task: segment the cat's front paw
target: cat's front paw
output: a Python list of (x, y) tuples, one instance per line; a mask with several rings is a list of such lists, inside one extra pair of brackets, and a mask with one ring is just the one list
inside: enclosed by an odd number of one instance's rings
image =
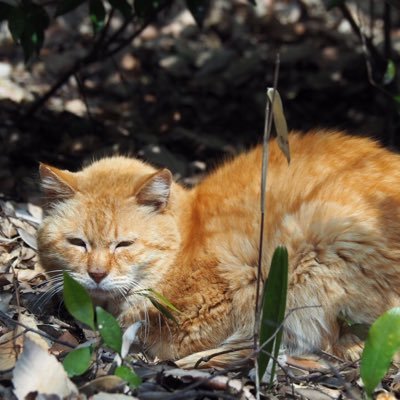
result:
[(332, 347), (332, 353), (336, 356), (344, 360), (349, 361), (355, 361), (360, 359), (364, 346), (364, 342), (360, 338), (354, 334), (350, 333), (346, 333), (340, 337), (339, 341)]

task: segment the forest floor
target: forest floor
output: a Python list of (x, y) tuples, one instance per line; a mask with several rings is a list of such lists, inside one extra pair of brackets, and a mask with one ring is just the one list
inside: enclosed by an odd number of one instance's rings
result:
[[(43, 214), (37, 177), (38, 162), (43, 161), (61, 168), (75, 170), (88, 161), (106, 154), (131, 154), (173, 171), (175, 178), (186, 185), (194, 184), (219, 162), (260, 141), (263, 129), (267, 86), (271, 86), (276, 52), (280, 54), (280, 74), (278, 87), (284, 103), (286, 118), (291, 129), (307, 130), (320, 127), (345, 130), (358, 134), (376, 137), (385, 144), (398, 147), (400, 142), (394, 134), (398, 125), (396, 107), (371, 83), (367, 73), (367, 63), (362, 44), (346, 19), (336, 10), (327, 12), (320, 1), (277, 1), (273, 12), (253, 8), (243, 1), (218, 0), (203, 29), (197, 28), (188, 12), (177, 9), (150, 26), (126, 48), (113, 58), (89, 65), (73, 77), (36, 112), (32, 114), (32, 104), (51, 88), (70, 65), (90, 48), (92, 37), (89, 22), (83, 18), (77, 30), (76, 15), (64, 17), (50, 28), (40, 58), (25, 67), (21, 52), (10, 39), (5, 26), (0, 29), (0, 310), (0, 397), (12, 398), (11, 381), (16, 360), (23, 346), (22, 333), (44, 332), (49, 336), (41, 341), (51, 354), (61, 357), (69, 350), (60, 341), (75, 345), (87, 339), (89, 334), (67, 318), (59, 306), (43, 305), (38, 299), (46, 289), (41, 286), (45, 278), (37, 259), (35, 233)], [(172, 363), (150, 364), (136, 360), (135, 369), (145, 382), (134, 395), (141, 399), (254, 398), (254, 384), (245, 370), (222, 373), (178, 370)], [(324, 361), (311, 357), (302, 359), (287, 358), (273, 388), (267, 392), (269, 398), (305, 398), (309, 399), (362, 398), (358, 363), (346, 363), (329, 358)], [(104, 377), (112, 365), (112, 356), (104, 351), (99, 353), (97, 366), (76, 382), (82, 394), (99, 399), (108, 398), (103, 392), (126, 393), (132, 399), (132, 393), (119, 381), (108, 381)], [(398, 390), (395, 367), (385, 381), (385, 390)], [(382, 48), (381, 20), (377, 18), (374, 26), (376, 47)], [(393, 24), (393, 50), (400, 50), (399, 32)]]

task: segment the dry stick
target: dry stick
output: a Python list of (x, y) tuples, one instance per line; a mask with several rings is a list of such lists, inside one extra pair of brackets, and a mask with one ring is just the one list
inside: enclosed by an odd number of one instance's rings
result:
[(338, 4), (338, 6), (342, 13), (344, 17), (349, 23), (353, 31), (361, 38), (364, 36), (365, 45), (374, 60), (380, 68), (384, 67), (385, 61), (374, 45), (371, 39), (364, 34), (354, 19), (350, 11), (345, 3)]
[(44, 332), (30, 327), (20, 322), (15, 320), (2, 311), (0, 311), (0, 319), (6, 320), (12, 324), (14, 324), (20, 326), (25, 329), (26, 332), (31, 332), (37, 334), (50, 340), (56, 343), (58, 343), (70, 348), (74, 349), (76, 346), (72, 345), (69, 343), (58, 339)]
[[(262, 271), (263, 242), (264, 234), (264, 224), (266, 204), (266, 195), (267, 173), (269, 150), (268, 142), (269, 140), (272, 124), (272, 107), (270, 107), (270, 103), (267, 96), (266, 112), (263, 139), (263, 151), (261, 175), (261, 195), (260, 212), (261, 216), (260, 227), (259, 248), (257, 272), (256, 295), (255, 314), (254, 331), (253, 335), (254, 339), (254, 350), (257, 351), (259, 338), (260, 318), (260, 306), (259, 302)], [(280, 60), (279, 53), (276, 56), (273, 85), (274, 90), (272, 98), (272, 104), (273, 104), (278, 81)], [(255, 359), (255, 367), (256, 393), (258, 400), (260, 395), (260, 385), (258, 373), (258, 356)]]

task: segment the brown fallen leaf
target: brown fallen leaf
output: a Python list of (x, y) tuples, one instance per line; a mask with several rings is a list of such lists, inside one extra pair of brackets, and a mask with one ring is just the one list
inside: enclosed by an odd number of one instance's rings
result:
[[(55, 342), (51, 347), (50, 346), (49, 352), (57, 357), (63, 354), (70, 352), (70, 351), (74, 349), (63, 344)], [(58, 340), (68, 343), (75, 347), (79, 345), (79, 343), (75, 337), (68, 331), (67, 331), (62, 334), (62, 335), (58, 337)]]
[(121, 391), (126, 385), (125, 381), (119, 377), (114, 375), (106, 375), (108, 376), (103, 376), (95, 379), (85, 384), (79, 388), (81, 393), (88, 395), (86, 396), (91, 396), (96, 393), (101, 391), (106, 392), (114, 392)]

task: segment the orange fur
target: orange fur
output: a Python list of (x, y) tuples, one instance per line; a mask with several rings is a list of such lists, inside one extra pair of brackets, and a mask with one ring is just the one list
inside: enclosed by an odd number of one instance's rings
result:
[[(190, 191), (171, 181), (168, 170), (159, 171), (137, 160), (121, 157), (105, 158), (76, 173), (41, 165), (41, 174), (51, 205), (48, 215), (38, 233), (39, 253), (42, 264), (49, 270), (68, 270), (91, 290), (97, 300), (109, 303), (125, 325), (145, 318), (146, 324), (141, 336), (151, 354), (167, 359), (183, 358), (181, 365), (193, 365), (199, 356), (251, 343), (254, 321), (255, 286), (260, 222), (260, 172), (262, 149), (258, 147), (224, 164)], [(270, 141), (263, 277), (267, 275), (271, 256), (275, 247), (282, 244), (288, 248), (290, 265), (288, 310), (310, 305), (316, 308), (298, 308), (288, 317), (285, 327), (284, 341), (290, 352), (295, 354), (322, 349), (346, 358), (356, 358), (360, 348), (359, 343), (348, 335), (341, 338), (338, 316), (342, 315), (358, 323), (370, 323), (388, 308), (400, 305), (400, 157), (380, 147), (369, 139), (346, 136), (340, 133), (316, 132), (305, 135), (292, 134), (290, 140), (292, 161), (289, 167), (274, 141)], [(154, 288), (172, 301), (181, 312), (177, 316), (178, 326), (162, 317), (136, 290)], [(212, 360), (210, 364), (223, 365), (248, 354), (244, 351), (222, 355)]]

